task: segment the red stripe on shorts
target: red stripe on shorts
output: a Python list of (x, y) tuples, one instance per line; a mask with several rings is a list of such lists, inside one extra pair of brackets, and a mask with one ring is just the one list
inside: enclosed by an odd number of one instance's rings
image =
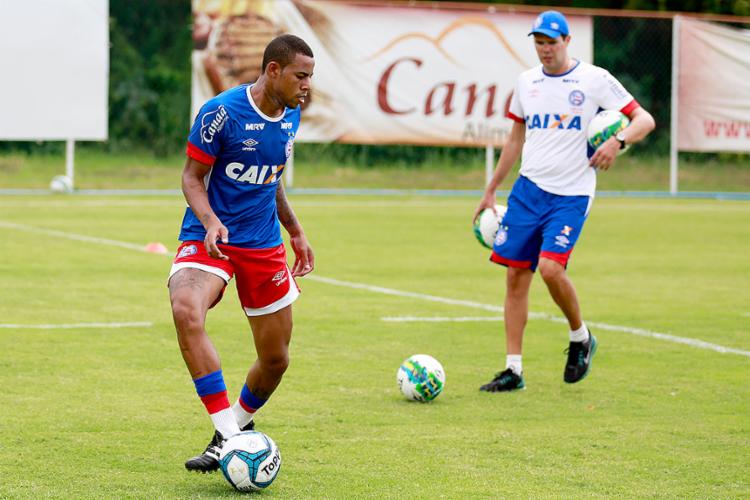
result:
[(540, 257), (549, 259), (557, 262), (566, 267), (571, 253), (573, 249), (572, 248), (565, 253), (556, 253), (548, 251), (543, 251), (540, 253)]
[(511, 267), (518, 268), (531, 268), (531, 261), (518, 261), (505, 258), (497, 254), (493, 251), (491, 255), (490, 260), (493, 262)]

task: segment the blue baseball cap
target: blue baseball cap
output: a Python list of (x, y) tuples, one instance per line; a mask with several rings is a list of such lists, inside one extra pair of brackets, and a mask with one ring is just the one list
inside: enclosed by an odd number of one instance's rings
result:
[(564, 15), (558, 11), (550, 10), (540, 14), (536, 19), (529, 34), (530, 35), (537, 33), (553, 38), (569, 35), (569, 29), (567, 21)]

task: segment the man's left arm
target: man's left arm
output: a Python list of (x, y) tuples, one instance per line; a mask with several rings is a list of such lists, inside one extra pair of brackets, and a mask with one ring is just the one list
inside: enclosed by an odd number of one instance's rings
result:
[[(631, 121), (629, 126), (624, 129), (619, 135), (624, 141), (627, 146), (638, 142), (645, 138), (655, 127), (655, 122), (651, 114), (643, 108), (639, 106), (632, 110), (629, 115)], [(620, 142), (614, 135), (598, 148), (590, 160), (590, 165), (601, 170), (606, 170), (613, 165), (618, 152), (622, 146)]]
[(290, 244), (295, 254), (295, 261), (292, 270), (292, 276), (296, 277), (305, 275), (311, 272), (314, 267), (314, 254), (312, 249), (308, 242), (304, 231), (287, 199), (282, 182), (277, 183), (276, 199), (277, 211), (279, 220), (290, 236)]

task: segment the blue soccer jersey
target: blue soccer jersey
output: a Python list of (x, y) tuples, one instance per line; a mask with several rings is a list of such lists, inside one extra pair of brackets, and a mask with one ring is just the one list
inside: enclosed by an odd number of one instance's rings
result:
[[(207, 102), (201, 109), (192, 126), (187, 145), (187, 155), (204, 164), (213, 165), (206, 179), (206, 187), (211, 208), (229, 231), (229, 245), (245, 248), (267, 248), (277, 246), (282, 242), (275, 195), (286, 162), (290, 155), (300, 119), (300, 109), (286, 109), (281, 117), (272, 118), (264, 114), (255, 104), (250, 92), (251, 85), (240, 85), (222, 93)], [(205, 239), (205, 228), (189, 206), (185, 213), (179, 238), (182, 241)]]

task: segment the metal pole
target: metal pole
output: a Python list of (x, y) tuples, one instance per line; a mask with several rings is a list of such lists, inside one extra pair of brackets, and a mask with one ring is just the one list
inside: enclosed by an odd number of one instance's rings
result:
[(680, 33), (680, 17), (676, 15), (673, 19), (672, 32), (672, 54), (671, 97), (670, 138), (670, 194), (676, 195), (678, 191), (678, 149), (677, 145), (678, 137), (678, 115), (679, 93), (679, 57), (680, 45), (679, 41)]
[(485, 157), (485, 186), (489, 185), (493, 175), (494, 171), (494, 158), (495, 154), (494, 149), (494, 145), (490, 143), (486, 146)]
[(67, 139), (66, 142), (66, 175), (70, 180), (71, 184), (71, 188), (74, 187), (74, 157), (75, 143), (74, 139)]

